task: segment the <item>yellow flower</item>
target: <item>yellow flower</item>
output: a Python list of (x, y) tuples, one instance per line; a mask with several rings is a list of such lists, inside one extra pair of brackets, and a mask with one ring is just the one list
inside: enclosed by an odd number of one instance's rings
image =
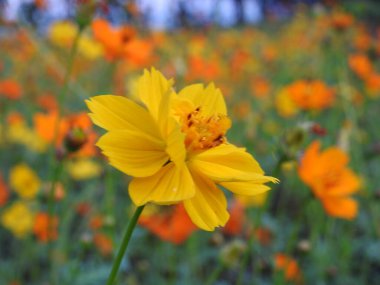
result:
[(298, 110), (297, 106), (295, 104), (290, 97), (288, 92), (284, 89), (282, 89), (276, 96), (275, 101), (275, 105), (277, 110), (280, 115), (287, 118), (287, 117), (291, 117), (297, 114)]
[(103, 48), (101, 44), (93, 39), (85, 35), (79, 39), (78, 48), (78, 52), (85, 57), (90, 60), (94, 60), (97, 59), (103, 55)]
[(235, 195), (235, 196), (239, 202), (240, 202), (246, 207), (259, 207), (264, 206), (265, 203), (267, 199), (268, 193), (269, 192), (264, 192), (264, 193), (253, 196), (251, 196)]
[(7, 131), (7, 135), (10, 142), (17, 143), (21, 144), (28, 148), (29, 150), (37, 152), (42, 152), (46, 150), (47, 146), (47, 145), (34, 130), (31, 129), (22, 122), (10, 125)]
[(67, 165), (67, 169), (71, 177), (77, 180), (81, 180), (90, 179), (96, 177), (100, 175), (102, 170), (99, 164), (95, 162), (90, 159), (82, 159), (75, 161), (71, 162)]
[(58, 21), (51, 25), (48, 36), (52, 43), (59, 46), (63, 47), (67, 47), (71, 45), (75, 37), (78, 32), (78, 28), (74, 23), (67, 21)]
[(11, 169), (10, 176), (10, 184), (16, 193), (17, 192), (20, 197), (26, 199), (31, 199), (35, 197), (39, 190), (41, 185), (40, 181), (38, 177), (32, 169), (23, 163), (16, 166)]
[(266, 191), (270, 188), (263, 184), (270, 181), (275, 182), (275, 178), (265, 176), (262, 169), (256, 161), (244, 148), (240, 148), (228, 143), (225, 135), (231, 123), (228, 117), (225, 102), (220, 90), (210, 83), (206, 88), (201, 84), (190, 85), (176, 94), (172, 87), (174, 81), (165, 79), (161, 73), (152, 68), (150, 72), (146, 70), (137, 83), (135, 93), (140, 100), (141, 105), (125, 97), (110, 95), (97, 96), (87, 101), (93, 122), (108, 131), (97, 143), (112, 165), (123, 172), (134, 177), (129, 186), (129, 193), (133, 202), (138, 206), (151, 202), (159, 204), (171, 204), (183, 201), (185, 208), (191, 219), (199, 228), (211, 231), (216, 227), (225, 225), (229, 217), (227, 210), (227, 201), (219, 185), (235, 193), (245, 195), (255, 195)]
[(16, 237), (21, 238), (25, 237), (29, 233), (31, 232), (33, 227), (34, 221), (34, 216), (33, 214), (25, 202), (21, 201), (17, 201), (4, 211), (1, 217), (1, 221), (4, 227), (11, 231)]

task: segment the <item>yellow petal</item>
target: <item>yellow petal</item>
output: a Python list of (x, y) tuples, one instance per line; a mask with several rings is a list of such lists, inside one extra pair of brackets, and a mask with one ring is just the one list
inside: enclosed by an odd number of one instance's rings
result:
[(153, 68), (149, 71), (144, 69), (144, 73), (138, 80), (135, 91), (137, 96), (145, 105), (156, 121), (159, 121), (159, 118), (163, 112), (168, 112), (168, 108), (169, 100), (167, 100), (170, 96), (173, 83), (173, 80), (167, 80), (160, 72)]
[(218, 189), (213, 181), (195, 171), (192, 171), (192, 175), (195, 183), (196, 192), (193, 198), (184, 201), (184, 205), (187, 212), (193, 223), (202, 229), (208, 231), (213, 231), (216, 227), (225, 225), (229, 218), (229, 214), (227, 210), (227, 201), (222, 190)]
[(94, 123), (95, 124), (107, 130), (128, 129), (134, 131), (141, 131), (156, 137), (160, 137), (159, 130), (157, 124), (147, 110), (125, 97), (112, 95), (101, 95), (93, 97), (89, 100), (86, 100), (86, 104), (92, 113), (89, 114)]
[(186, 149), (184, 141), (185, 141), (185, 136), (181, 131), (179, 126), (173, 118), (169, 118), (168, 123), (168, 128), (166, 136), (166, 145), (167, 143), (166, 151), (169, 155), (170, 156), (170, 160), (176, 164), (177, 166), (181, 166), (185, 163), (186, 155)]
[(188, 86), (181, 90), (178, 96), (188, 100), (192, 102), (195, 107), (200, 107), (202, 112), (205, 116), (210, 116), (217, 113), (223, 115), (227, 115), (227, 110), (223, 95), (220, 90), (221, 89), (216, 88), (214, 84), (210, 83), (205, 89), (202, 84), (196, 84)]
[(168, 155), (165, 151), (166, 146), (164, 142), (140, 131), (118, 130), (113, 130), (102, 136), (96, 145), (101, 148), (102, 152), (108, 157), (111, 165), (125, 173), (132, 176), (143, 177), (150, 176), (157, 172), (169, 159)]
[(194, 196), (195, 190), (193, 180), (187, 167), (177, 167), (174, 163), (169, 163), (162, 168), (155, 174), (149, 177), (139, 178), (134, 178), (129, 185), (129, 193), (131, 198), (135, 205), (142, 205), (151, 202), (159, 204), (166, 204), (175, 203)]
[(259, 177), (258, 175), (258, 179), (254, 181), (232, 182), (223, 182), (219, 184), (232, 192), (236, 194), (243, 195), (249, 195), (249, 196), (261, 194), (271, 189), (270, 188), (269, 186), (263, 185), (263, 183), (270, 182), (276, 182), (276, 179), (267, 176), (263, 176)]
[(239, 148), (230, 144), (223, 144), (213, 148), (209, 149), (201, 153), (193, 155), (190, 159), (189, 165), (192, 169), (196, 169), (215, 181), (221, 182), (236, 181), (244, 181), (257, 180), (263, 172), (263, 171), (257, 162), (250, 154), (246, 152), (244, 148)]

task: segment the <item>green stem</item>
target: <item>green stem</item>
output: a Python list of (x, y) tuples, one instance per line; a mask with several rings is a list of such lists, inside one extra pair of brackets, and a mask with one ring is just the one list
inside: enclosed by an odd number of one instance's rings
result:
[(130, 240), (132, 234), (137, 222), (139, 217), (144, 209), (145, 205), (141, 206), (140, 206), (136, 209), (134, 214), (127, 227), (123, 236), (123, 239), (119, 249), (116, 257), (113, 263), (111, 271), (107, 282), (106, 285), (112, 285), (114, 282), (116, 278), (121, 262), (126, 250)]
[[(60, 175), (61, 172), (63, 168), (63, 162), (61, 159), (56, 165), (54, 171), (53, 178), (51, 184), (50, 192), (48, 194), (48, 231), (49, 233), (54, 231), (53, 226), (54, 228), (54, 223), (55, 201), (55, 191)], [(51, 266), (50, 277), (51, 284), (57, 284), (56, 276), (56, 265), (54, 259), (53, 240), (48, 241), (48, 253), (50, 261)]]
[(207, 285), (211, 285), (215, 283), (216, 282), (218, 278), (225, 268), (225, 266), (223, 262), (219, 262), (218, 266), (217, 266), (211, 274), (209, 278), (207, 280), (205, 284)]

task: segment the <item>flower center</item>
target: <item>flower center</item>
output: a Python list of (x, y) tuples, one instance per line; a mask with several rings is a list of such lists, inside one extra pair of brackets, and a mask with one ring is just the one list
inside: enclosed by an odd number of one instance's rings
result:
[(220, 114), (214, 114), (210, 116), (205, 116), (202, 112), (201, 107), (197, 107), (191, 109), (186, 108), (187, 110), (182, 110), (182, 112), (178, 114), (180, 122), (182, 125), (182, 132), (186, 135), (185, 139), (185, 143), (186, 147), (189, 151), (196, 151), (209, 149), (217, 146), (227, 141), (225, 135), (227, 131), (231, 126), (231, 121), (227, 116)]

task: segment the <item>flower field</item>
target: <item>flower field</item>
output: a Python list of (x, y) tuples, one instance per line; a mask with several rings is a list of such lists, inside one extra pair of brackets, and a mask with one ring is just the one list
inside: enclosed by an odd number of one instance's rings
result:
[[(112, 24), (105, 10), (95, 11), (91, 1), (79, 1), (76, 14), (69, 20), (55, 22), (43, 31), (29, 24), (1, 22), (0, 32), (0, 285), (71, 284), (89, 285), (108, 284), (217, 284), (292, 284), (343, 285), (376, 284), (380, 279), (380, 27), (338, 6), (313, 8), (299, 5), (292, 17), (282, 20), (269, 18), (259, 25), (222, 28), (215, 26), (158, 31), (148, 29), (138, 22)], [(36, 8), (43, 10), (43, 1), (35, 1)], [(127, 7), (132, 15), (139, 13), (132, 7)]]

